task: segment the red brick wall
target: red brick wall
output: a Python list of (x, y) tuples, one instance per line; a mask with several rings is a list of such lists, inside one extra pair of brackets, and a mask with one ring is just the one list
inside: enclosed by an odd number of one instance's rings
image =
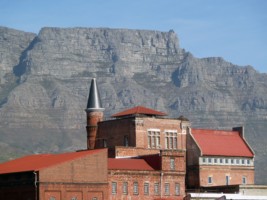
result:
[[(184, 176), (179, 175), (174, 173), (163, 173), (161, 178), (161, 171), (133, 171), (113, 170), (109, 170), (109, 199), (113, 200), (118, 199), (129, 199), (136, 200), (143, 199), (141, 200), (156, 199), (161, 197), (164, 198), (173, 199), (177, 199), (184, 196), (186, 194), (184, 193), (185, 189)], [(170, 183), (170, 194), (165, 196), (164, 188), (165, 183)], [(117, 194), (112, 194), (112, 182), (117, 182)], [(128, 182), (128, 194), (123, 194), (123, 182)], [(175, 183), (180, 183), (180, 195), (175, 195)], [(149, 195), (144, 194), (144, 184), (149, 182)], [(159, 182), (159, 195), (154, 194), (154, 184)], [(133, 187), (134, 182), (138, 182), (138, 195), (134, 194)], [(162, 186), (160, 185), (162, 182)], [(161, 195), (160, 193), (161, 190)]]
[(155, 154), (159, 154), (160, 152), (160, 150), (158, 149), (146, 149), (142, 148), (128, 147), (120, 147), (116, 146), (115, 149), (115, 157), (134, 157)]
[(40, 195), (39, 196), (39, 200), (49, 200), (51, 196), (52, 197), (53, 197), (57, 200), (70, 200), (75, 197), (79, 200), (84, 199), (90, 199), (90, 200), (94, 197), (96, 197), (100, 200), (104, 200), (108, 199), (108, 184), (99, 184), (95, 183), (87, 184), (76, 184), (50, 183), (41, 183), (39, 187), (39, 191)]
[(40, 170), (39, 175), (39, 180), (42, 182), (65, 182), (76, 183), (99, 182), (107, 182), (107, 150), (103, 149), (102, 151), (92, 154), (70, 161), (47, 168)]
[(56, 200), (66, 200), (68, 195), (72, 195), (83, 196), (83, 199), (88, 199), (89, 196), (98, 197), (102, 197), (98, 199), (106, 199), (108, 183), (107, 170), (107, 149), (103, 149), (103, 151), (98, 152), (94, 154), (87, 155), (80, 158), (50, 167), (39, 171), (40, 191), (40, 200), (48, 200), (49, 196), (58, 197)]
[[(242, 184), (242, 177), (245, 176), (247, 180), (247, 184), (254, 184), (254, 167), (240, 166), (201, 166), (200, 169), (200, 175), (199, 173), (200, 181), (200, 186), (215, 186), (226, 185), (226, 175), (230, 177), (230, 180), (229, 185), (235, 185)], [(208, 184), (208, 177), (211, 176), (212, 178), (213, 183), (212, 184)]]
[(136, 136), (138, 147), (148, 148), (148, 143), (147, 130), (150, 129), (159, 129), (161, 134), (160, 135), (160, 144), (162, 149), (165, 149), (165, 136), (164, 131), (167, 130), (176, 130), (178, 134), (178, 143), (177, 145), (178, 149), (185, 149), (185, 134), (182, 134), (181, 125), (181, 121), (176, 119), (163, 119), (155, 118), (145, 117), (143, 118), (136, 118), (136, 120), (140, 122), (143, 120), (143, 123), (139, 123), (137, 127), (137, 136)]
[(161, 151), (162, 161), (162, 170), (169, 171), (174, 171), (170, 169), (170, 162), (171, 158), (174, 159), (175, 163), (175, 171), (180, 172), (184, 174), (186, 173), (186, 166), (185, 157), (185, 153), (184, 151), (174, 150), (163, 150)]
[(127, 118), (125, 119), (121, 119), (105, 121), (99, 123), (98, 125), (98, 129), (96, 141), (96, 148), (103, 148), (103, 139), (107, 139), (107, 147), (111, 148), (117, 146), (124, 146), (124, 136), (128, 136), (128, 140), (129, 146), (134, 146), (136, 145), (135, 140), (136, 142), (135, 135), (135, 122), (134, 124), (133, 118)]
[(176, 130), (178, 134), (177, 138), (178, 142), (177, 146), (179, 150), (180, 149), (186, 149), (186, 134), (182, 134), (181, 125), (181, 121), (176, 119), (162, 119), (150, 117), (132, 117), (130, 118), (118, 119), (100, 122), (98, 125), (98, 130), (97, 137), (96, 148), (103, 148), (103, 139), (107, 139), (108, 148), (118, 146), (124, 146), (124, 136), (128, 135), (129, 146), (141, 148), (148, 148), (148, 142), (147, 129), (159, 129), (161, 134), (160, 135), (160, 140), (161, 148), (164, 149), (165, 147), (165, 139), (164, 130)]

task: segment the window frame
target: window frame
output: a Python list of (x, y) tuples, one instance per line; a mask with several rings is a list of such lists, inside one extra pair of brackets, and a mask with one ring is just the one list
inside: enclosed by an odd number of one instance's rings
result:
[(125, 195), (129, 194), (128, 193), (128, 182), (123, 182), (123, 187), (122, 185), (123, 189), (122, 187), (122, 193)]
[(160, 193), (160, 186), (159, 188), (160, 184), (158, 183), (154, 183), (154, 195), (159, 195)]
[(165, 183), (164, 186), (164, 194), (165, 196), (169, 196), (170, 194), (170, 183)]
[(242, 184), (245, 185), (247, 184), (247, 178), (248, 177), (244, 176), (242, 178)]
[(175, 194), (176, 196), (180, 196), (180, 183), (175, 183)]
[(211, 185), (213, 184), (213, 177), (212, 176), (208, 176), (208, 184)]
[(175, 158), (171, 157), (170, 160), (170, 170), (175, 170)]
[(226, 175), (226, 180), (225, 178), (226, 182), (226, 185), (230, 185), (230, 176), (228, 175)]
[(117, 182), (112, 182), (112, 189), (111, 187), (112, 191), (112, 195), (118, 194), (117, 193)]
[(135, 195), (139, 195), (139, 189), (138, 182), (134, 182), (133, 185), (133, 194)]
[(150, 183), (146, 182), (144, 184), (144, 195), (149, 195), (149, 184)]

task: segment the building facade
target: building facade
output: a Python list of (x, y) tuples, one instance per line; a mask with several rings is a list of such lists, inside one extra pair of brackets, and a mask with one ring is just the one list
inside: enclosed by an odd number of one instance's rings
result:
[(189, 120), (183, 117), (175, 118), (167, 118), (165, 113), (139, 106), (114, 114), (110, 120), (103, 120), (103, 109), (95, 79), (92, 79), (86, 110), (87, 122), (86, 130), (87, 134), (87, 150), (76, 152), (53, 155), (47, 154), (29, 156), (0, 164), (0, 199), (51, 200), (80, 200), (129, 199), (133, 200), (142, 199), (146, 200), (155, 199), (183, 199), (186, 194), (186, 189), (239, 184), (254, 184), (254, 153), (244, 138), (243, 128), (236, 128), (231, 131), (227, 131), (192, 129)]
[(98, 200), (108, 199), (108, 181), (107, 170), (108, 162), (106, 149), (95, 150), (58, 154), (57, 155), (49, 154), (31, 155), (1, 164), (0, 167), (0, 199), (19, 200), (79, 200), (83, 199)]
[(244, 138), (244, 130), (243, 126), (238, 128), (235, 128), (231, 131), (195, 129), (193, 128), (187, 136), (187, 184), (188, 188), (210, 187), (228, 185), (254, 184), (254, 153)]

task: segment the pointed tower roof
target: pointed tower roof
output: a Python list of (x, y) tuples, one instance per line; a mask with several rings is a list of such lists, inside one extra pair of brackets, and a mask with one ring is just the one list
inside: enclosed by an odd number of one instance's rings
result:
[(105, 109), (102, 106), (100, 97), (96, 82), (96, 80), (94, 77), (91, 82), (91, 86), (89, 91), (89, 95), (87, 105), (86, 111), (102, 111)]

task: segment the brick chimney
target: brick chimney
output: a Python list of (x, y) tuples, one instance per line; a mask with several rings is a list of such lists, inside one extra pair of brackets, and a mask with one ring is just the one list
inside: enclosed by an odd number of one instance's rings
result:
[(102, 108), (101, 101), (97, 86), (95, 77), (93, 78), (91, 82), (91, 86), (90, 88), (88, 100), (87, 104), (87, 108), (85, 110), (87, 114), (87, 124), (86, 128), (87, 132), (87, 149), (94, 149), (95, 147), (96, 136), (97, 132), (98, 122), (102, 121), (103, 119), (103, 114), (104, 108)]

